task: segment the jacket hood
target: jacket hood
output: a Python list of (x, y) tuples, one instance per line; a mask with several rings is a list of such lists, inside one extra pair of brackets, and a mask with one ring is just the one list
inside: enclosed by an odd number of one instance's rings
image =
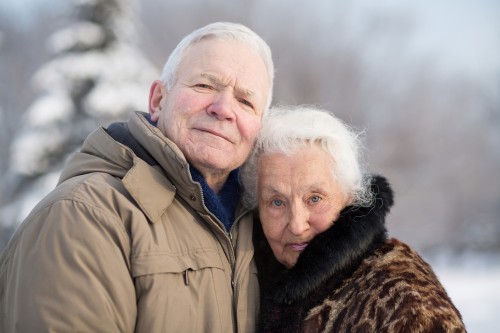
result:
[(123, 178), (127, 172), (131, 169), (139, 158), (145, 161), (150, 165), (158, 165), (164, 170), (184, 168), (189, 166), (183, 155), (175, 144), (162, 135), (159, 129), (151, 125), (146, 113), (134, 112), (127, 123), (113, 123), (107, 129), (100, 127), (90, 134), (83, 144), (81, 150), (72, 157), (63, 171), (60, 178), (59, 183), (73, 177), (94, 172), (105, 172), (117, 177)]
[(295, 266), (289, 269), (278, 263), (273, 254), (264, 236), (260, 223), (255, 223), (255, 234), (254, 239), (256, 251), (256, 260), (260, 273), (262, 269), (261, 283), (265, 297), (279, 304), (290, 304), (305, 298), (328, 280), (328, 283), (340, 283), (345, 276), (355, 270), (365, 256), (377, 246), (386, 240), (385, 218), (393, 203), (393, 192), (387, 180), (381, 176), (372, 176), (371, 181), (371, 190), (373, 194), (373, 200), (371, 205), (366, 207), (357, 207), (349, 206), (343, 209), (340, 215), (331, 228), (315, 237), (301, 254)]
[[(186, 201), (191, 197), (195, 198), (192, 207), (199, 211), (204, 211), (201, 189), (198, 184), (194, 183), (189, 173), (189, 165), (176, 145), (169, 140), (155, 127), (150, 124), (145, 113), (135, 112), (126, 123), (111, 124), (107, 129), (100, 127), (88, 136), (79, 152), (72, 157), (62, 172), (59, 180), (59, 184), (72, 178), (96, 172), (101, 172), (122, 179), (125, 187), (151, 221), (156, 221), (170, 204), (177, 193)], [(148, 158), (143, 157), (142, 151), (148, 151)], [(146, 195), (149, 193), (156, 193), (156, 195)]]
[(73, 155), (59, 177), (59, 184), (71, 178), (78, 176), (95, 172), (105, 172), (116, 177), (123, 178), (133, 165), (134, 154), (130, 149), (120, 144), (107, 134), (105, 129), (101, 127), (91, 133), (84, 142), (80, 151)]

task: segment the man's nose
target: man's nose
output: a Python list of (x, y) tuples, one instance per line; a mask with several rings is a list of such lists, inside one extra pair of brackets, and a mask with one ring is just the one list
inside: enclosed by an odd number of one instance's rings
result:
[(302, 234), (310, 228), (309, 221), (309, 215), (306, 208), (301, 205), (295, 205), (291, 207), (290, 218), (288, 227), (291, 233), (298, 236)]
[(234, 109), (234, 98), (231, 93), (226, 91), (222, 91), (215, 95), (214, 99), (207, 109), (208, 114), (216, 117), (221, 120), (225, 119), (229, 120), (233, 120), (235, 118)]

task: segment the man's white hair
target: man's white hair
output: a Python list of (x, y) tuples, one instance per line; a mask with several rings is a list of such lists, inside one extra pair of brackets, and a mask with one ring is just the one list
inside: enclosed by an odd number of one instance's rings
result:
[(270, 88), (267, 102), (264, 111), (266, 112), (270, 105), (272, 100), (273, 85), (274, 79), (274, 67), (271, 50), (267, 43), (258, 35), (253, 31), (247, 27), (241, 24), (226, 22), (215, 22), (207, 25), (194, 31), (183, 38), (172, 52), (166, 62), (163, 68), (161, 79), (168, 91), (174, 86), (177, 80), (177, 71), (189, 48), (202, 40), (213, 39), (229, 41), (235, 41), (239, 42), (253, 50), (260, 55), (266, 67), (270, 84)]

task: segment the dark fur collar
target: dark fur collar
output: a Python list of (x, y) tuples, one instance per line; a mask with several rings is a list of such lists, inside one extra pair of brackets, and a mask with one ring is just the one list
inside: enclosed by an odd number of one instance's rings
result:
[(386, 179), (380, 176), (372, 176), (371, 189), (374, 195), (374, 200), (372, 205), (368, 207), (346, 207), (341, 213), (339, 218), (330, 229), (321, 234), (317, 235), (300, 256), (296, 265), (288, 270), (276, 261), (264, 236), (259, 222), (255, 223), (254, 229), (255, 256), (258, 269), (263, 298), (275, 304), (290, 304), (304, 299), (326, 282), (330, 288), (336, 286), (349, 274), (355, 270), (367, 254), (386, 239), (385, 217), (393, 204), (393, 193)]

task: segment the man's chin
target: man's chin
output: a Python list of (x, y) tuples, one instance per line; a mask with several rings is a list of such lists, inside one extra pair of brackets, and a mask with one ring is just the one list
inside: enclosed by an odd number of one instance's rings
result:
[(206, 180), (209, 177), (227, 177), (232, 170), (233, 170), (239, 167), (227, 159), (227, 156), (216, 156), (211, 158), (207, 159), (193, 161), (191, 164), (194, 167), (203, 175)]
[(209, 172), (213, 173), (224, 174), (229, 174), (233, 170), (237, 168), (245, 162), (238, 159), (234, 158), (234, 152), (224, 151), (218, 150), (209, 154), (204, 158), (199, 158), (193, 162), (193, 167), (197, 165), (202, 168)]

